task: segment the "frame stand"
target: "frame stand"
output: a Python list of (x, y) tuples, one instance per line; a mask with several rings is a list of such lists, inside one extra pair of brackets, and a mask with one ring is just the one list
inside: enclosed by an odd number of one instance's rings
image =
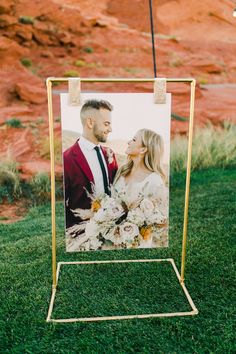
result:
[[(188, 141), (188, 151), (186, 177), (185, 201), (184, 214), (183, 236), (182, 243), (181, 274), (178, 270), (173, 259), (172, 258), (162, 259), (148, 259), (126, 260), (91, 261), (63, 262), (56, 262), (56, 234), (55, 211), (55, 179), (54, 156), (54, 131), (53, 127), (54, 123), (52, 103), (52, 82), (68, 82), (69, 78), (48, 78), (47, 81), (48, 102), (49, 122), (50, 143), (51, 163), (51, 197), (52, 219), (52, 276), (53, 280), (52, 289), (52, 293), (48, 313), (46, 321), (58, 323), (81, 322), (103, 321), (112, 320), (121, 320), (137, 318), (175, 317), (178, 316), (190, 316), (198, 314), (198, 311), (193, 302), (184, 283), (185, 262), (186, 254), (187, 231), (188, 217), (189, 193), (190, 185), (191, 163), (193, 128), (194, 105), (195, 95), (195, 87), (196, 83), (195, 79), (167, 79), (166, 82), (190, 83), (191, 87), (190, 106), (189, 128)], [(132, 263), (140, 263), (143, 262), (170, 262), (181, 287), (192, 310), (193, 311), (163, 313), (123, 315), (115, 316), (93, 317), (66, 318), (62, 319), (53, 319), (52, 315), (56, 294), (59, 276), (61, 267), (66, 265), (97, 264)], [(154, 82), (156, 79), (81, 79), (81, 82)]]

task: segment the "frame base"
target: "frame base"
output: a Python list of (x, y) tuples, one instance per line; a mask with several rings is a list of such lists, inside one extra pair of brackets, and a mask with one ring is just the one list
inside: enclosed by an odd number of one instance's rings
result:
[[(49, 322), (59, 323), (80, 322), (108, 321), (109, 320), (121, 320), (139, 318), (148, 318), (167, 317), (188, 316), (197, 315), (198, 311), (193, 302), (185, 286), (184, 281), (181, 281), (181, 277), (176, 266), (174, 261), (171, 257), (167, 259), (149, 259), (127, 260), (121, 260), (99, 261), (87, 261), (65, 262), (60, 262), (57, 264), (56, 281), (56, 286), (53, 287), (52, 292), (48, 313), (46, 321)], [(142, 262), (170, 262), (173, 268), (182, 288), (190, 306), (192, 309), (192, 311), (182, 312), (161, 313), (149, 314), (139, 314), (131, 315), (115, 316), (93, 317), (72, 318), (58, 319), (54, 319), (51, 317), (52, 315), (53, 308), (56, 295), (56, 288), (58, 281), (61, 265), (83, 264), (120, 263), (140, 263)]]

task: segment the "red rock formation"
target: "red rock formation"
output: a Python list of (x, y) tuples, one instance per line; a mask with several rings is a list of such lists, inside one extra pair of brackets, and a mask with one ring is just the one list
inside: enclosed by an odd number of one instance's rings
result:
[(30, 102), (31, 103), (40, 104), (46, 102), (47, 98), (46, 94), (45, 89), (44, 87), (36, 86), (30, 83), (24, 82), (18, 82), (15, 88), (16, 92), (20, 98), (21, 99), (24, 101)]
[[(23, 163), (34, 159), (40, 161), (38, 144), (47, 134), (47, 109), (45, 79), (49, 76), (63, 76), (75, 71), (82, 77), (153, 77), (153, 70), (148, 1), (140, 0), (99, 0), (37, 0), (33, 2), (29, 0), (2, 0), (0, 6), (0, 91), (0, 126), (10, 118), (17, 117), (27, 126), (31, 126), (32, 133), (27, 133), (24, 139), (30, 142), (31, 152), (20, 148), (16, 158)], [(156, 34), (156, 49), (158, 76), (171, 77), (195, 77), (200, 84), (236, 83), (236, 20), (232, 17), (233, 3), (227, 0), (197, 2), (193, 0), (153, 0), (154, 25)], [(235, 88), (226, 86), (221, 88), (210, 86), (204, 89), (198, 84), (196, 95), (196, 123), (202, 125), (209, 121), (217, 125), (226, 119), (236, 122), (235, 109)], [(173, 111), (177, 114), (189, 117), (189, 88), (185, 85), (169, 85), (168, 89), (174, 92), (173, 101)], [(5, 154), (10, 145), (23, 134), (23, 130), (15, 131), (0, 129), (0, 137), (3, 142), (1, 157)], [(146, 92), (152, 90), (152, 85), (139, 84), (135, 85), (119, 84), (118, 90)], [(187, 122), (173, 121), (172, 128), (174, 132), (186, 133), (188, 126)], [(93, 84), (93, 89), (104, 89), (116, 92), (118, 86)], [(59, 105), (55, 110), (55, 116), (59, 115)], [(91, 85), (84, 85), (83, 89), (91, 89)], [(41, 119), (41, 124), (36, 123)]]

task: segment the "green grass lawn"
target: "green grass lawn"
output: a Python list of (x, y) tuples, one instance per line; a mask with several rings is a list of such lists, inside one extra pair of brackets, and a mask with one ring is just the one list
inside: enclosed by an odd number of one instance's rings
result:
[[(9, 225), (0, 225), (1, 241), (0, 275), (1, 279), (0, 334), (0, 353), (7, 353), (155, 353), (236, 353), (234, 328), (235, 286), (234, 287), (235, 273), (233, 261), (235, 257), (235, 238), (236, 190), (236, 171), (232, 169), (225, 170), (209, 170), (192, 173), (185, 283), (199, 312), (198, 316), (188, 317), (141, 319), (88, 323), (53, 324), (45, 322), (51, 294), (51, 259), (50, 204), (31, 209), (25, 220)], [(188, 311), (189, 307), (174, 274), (172, 269), (168, 263), (129, 264), (62, 266), (53, 314), (54, 318), (67, 317), (121, 314), (148, 313), (168, 311)], [(185, 184), (183, 175), (177, 173), (171, 183), (170, 218), (170, 247), (166, 249), (112, 251), (66, 254), (64, 248), (62, 203), (57, 204), (58, 244), (58, 261), (159, 258), (173, 257), (179, 269), (182, 237), (184, 195)]]

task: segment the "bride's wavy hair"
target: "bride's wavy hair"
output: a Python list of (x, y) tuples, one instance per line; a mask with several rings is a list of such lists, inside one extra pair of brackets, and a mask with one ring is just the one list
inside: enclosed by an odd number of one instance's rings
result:
[[(164, 150), (164, 143), (163, 139), (160, 135), (153, 131), (148, 129), (142, 129), (137, 132), (141, 133), (142, 146), (148, 148), (144, 156), (144, 163), (147, 169), (153, 172), (160, 174), (164, 182), (166, 180), (166, 176), (162, 167), (161, 161), (162, 161)], [(131, 172), (133, 165), (132, 159), (128, 155), (128, 159), (127, 163), (120, 167), (116, 175), (114, 181), (114, 185), (120, 176), (127, 176)]]

